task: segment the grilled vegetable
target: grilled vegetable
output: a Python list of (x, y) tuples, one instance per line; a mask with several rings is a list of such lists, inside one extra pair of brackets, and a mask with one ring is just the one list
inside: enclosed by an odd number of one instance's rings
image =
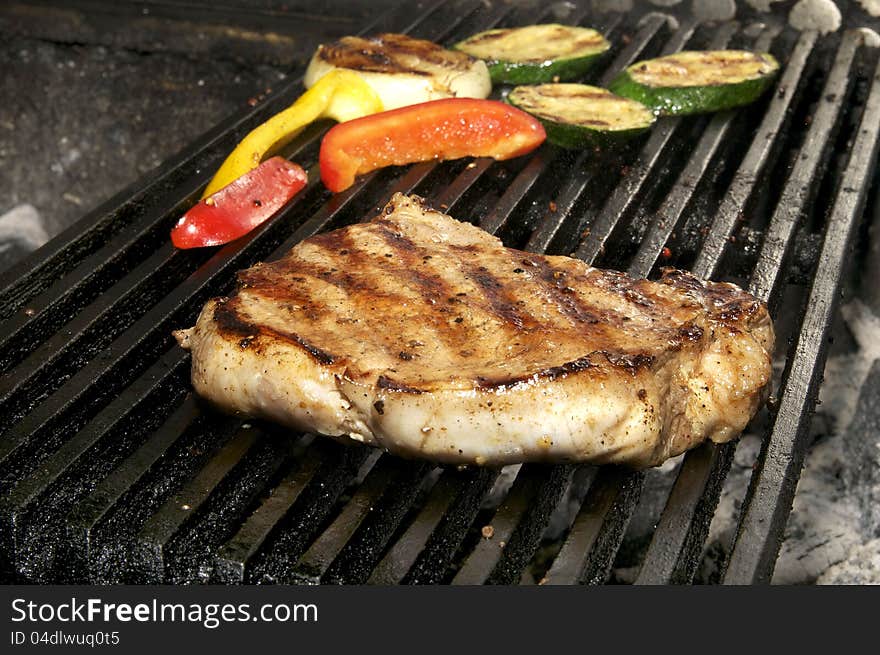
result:
[(426, 161), (453, 159), (469, 156), (483, 156), (506, 159), (524, 154), (539, 146), (545, 139), (545, 131), (539, 121), (524, 112), (499, 101), (479, 99), (451, 98), (395, 109), (334, 126), (323, 138), (320, 153), (320, 169), (323, 182), (331, 191), (338, 192), (352, 185), (356, 176), (382, 167)]
[(617, 142), (630, 138), (647, 130), (655, 122), (655, 116), (651, 110), (638, 102), (617, 96), (604, 89), (592, 86), (577, 84), (546, 84), (542, 85), (515, 87), (506, 98), (508, 102), (538, 118), (545, 127), (548, 141), (566, 148), (580, 148)]
[(304, 80), (306, 87), (310, 87), (330, 71), (340, 69), (356, 73), (373, 88), (382, 100), (386, 110), (431, 100), (452, 97), (486, 98), (491, 90), (491, 81), (485, 63), (463, 53), (448, 50), (430, 41), (417, 39), (401, 34), (386, 33), (369, 38), (349, 36), (332, 43), (319, 46), (308, 67)]
[(616, 94), (636, 100), (664, 115), (679, 115), (714, 112), (751, 103), (763, 93), (779, 70), (779, 64), (771, 54), (732, 50), (719, 51), (686, 51), (637, 63), (629, 67), (614, 80), (609, 88)]
[(306, 185), (307, 176), (301, 167), (281, 157), (273, 157), (195, 205), (181, 218), (171, 232), (172, 243), (178, 248), (184, 249), (225, 244), (246, 234), (272, 216)]
[(610, 44), (599, 32), (593, 29), (554, 24), (543, 24), (517, 28), (494, 29), (479, 33), (455, 45), (457, 49), (487, 62), (493, 82), (513, 84), (530, 84), (573, 80), (583, 76), (601, 54), (609, 49)]
[(329, 118), (340, 122), (382, 111), (384, 105), (372, 88), (355, 74), (345, 71), (335, 71), (300, 97), (295, 103), (256, 128), (245, 137), (226, 159), (206, 188), (202, 197), (206, 198), (258, 166), (263, 159), (277, 151), (293, 139), (303, 127), (320, 118)]

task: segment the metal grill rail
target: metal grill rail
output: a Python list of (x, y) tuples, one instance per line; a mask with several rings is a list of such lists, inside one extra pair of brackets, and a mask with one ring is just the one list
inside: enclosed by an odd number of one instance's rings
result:
[[(612, 467), (524, 466), (508, 471), (439, 467), (226, 417), (204, 409), (189, 391), (189, 357), (168, 337), (172, 329), (191, 324), (205, 299), (230, 290), (236, 269), (279, 256), (304, 237), (369, 217), (395, 191), (417, 192), (458, 218), (469, 217), (513, 247), (575, 254), (584, 260), (648, 276), (670, 248), (669, 262), (706, 277), (737, 277), (731, 242), (745, 228), (764, 236), (757, 254), (744, 253), (751, 291), (775, 304), (797, 236), (810, 230), (825, 241), (807, 296), (803, 327), (788, 352), (778, 405), (757, 464), (724, 582), (769, 581), (805, 451), (803, 439), (824, 363), (826, 338), (844, 270), (844, 260), (873, 183), (880, 119), (880, 80), (873, 69), (878, 57), (857, 31), (836, 38), (755, 26), (682, 24), (673, 31), (664, 16), (593, 15), (564, 2), (541, 9), (464, 0), (442, 0), (421, 6), (417, 21), (404, 8), (381, 17), (365, 31), (402, 31), (448, 43), (483, 29), (551, 20), (596, 26), (616, 45), (592, 81), (606, 85), (619, 70), (640, 58), (683, 49), (732, 45), (773, 50), (786, 66), (774, 92), (749, 110), (690, 120), (663, 119), (646, 139), (618, 153), (570, 153), (547, 145), (521, 160), (435, 163), (375, 171), (341, 194), (331, 195), (319, 185), (315, 159), (323, 125), (306, 129), (285, 154), (308, 166), (310, 185), (269, 223), (215, 253), (173, 251), (167, 232), (238, 138), (299, 94), (298, 79), (260, 106), (232, 118), (136, 187), (126, 191), (0, 279), (3, 328), (0, 343), (0, 479), (6, 492), (0, 502), (0, 549), (19, 578), (34, 581), (153, 582), (531, 583), (530, 568), (552, 583), (605, 582), (642, 493), (645, 474)], [(685, 455), (636, 580), (640, 583), (689, 582), (694, 574), (735, 446), (706, 444)], [(569, 517), (558, 552), (541, 562), (542, 535), (565, 498), (580, 505)], [(834, 149), (851, 153), (842, 171), (827, 164)], [(830, 200), (814, 193), (823, 181), (835, 190)], [(805, 115), (813, 118), (806, 132), (792, 122)], [(580, 499), (574, 481), (586, 478), (590, 485)], [(607, 184), (614, 166), (621, 171), (616, 186)], [(488, 523), (495, 531), (490, 539), (479, 532)], [(818, 215), (815, 227), (800, 219)]]

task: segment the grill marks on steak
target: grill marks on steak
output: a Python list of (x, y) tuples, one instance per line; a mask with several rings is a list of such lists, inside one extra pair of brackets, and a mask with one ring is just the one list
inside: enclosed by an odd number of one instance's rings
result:
[[(505, 338), (532, 360), (528, 374), (547, 372), (541, 366), (546, 358), (559, 359), (559, 351), (583, 352), (583, 342), (592, 342), (592, 355), (604, 356), (608, 363), (628, 369), (651, 364), (657, 353), (641, 340), (647, 329), (661, 349), (678, 350), (684, 341), (700, 337), (702, 330), (686, 312), (700, 312), (703, 305), (689, 299), (677, 310), (683, 321), (679, 327), (668, 325), (663, 316), (668, 307), (650, 294), (662, 291), (655, 283), (631, 279), (620, 273), (574, 266), (569, 258), (530, 256), (518, 258), (505, 248), (486, 260), (498, 273), (480, 262), (480, 246), (449, 244), (448, 250), (458, 258), (458, 268), (449, 268), (449, 257), (431, 255), (438, 247), (432, 243), (418, 245), (381, 221), (315, 236), (298, 256), (243, 271), (238, 278), (248, 297), (258, 296), (297, 316), (306, 335), (334, 330), (333, 324), (346, 326), (347, 336), (322, 334), (325, 343), (382, 340), (371, 345), (382, 349), (387, 358), (413, 362), (409, 367), (396, 362), (394, 371), (425, 383), (437, 383), (417, 360), (424, 339), (407, 339), (396, 333), (377, 333), (386, 321), (413, 319), (419, 332), (429, 329), (438, 355), (444, 355), (455, 371), (469, 365), (482, 369), (488, 366), (485, 362), (470, 363), (475, 353), (469, 345), (494, 333), (495, 348), (504, 345)], [(311, 345), (309, 338), (275, 326), (244, 320), (245, 313), (237, 311), (242, 299), (235, 297), (217, 310), (218, 326), (232, 338), (263, 333), (287, 339), (306, 348), (321, 364), (347, 360), (349, 373), (358, 377), (369, 374), (349, 357), (350, 348), (340, 347), (338, 353)], [(709, 299), (712, 291), (677, 271), (668, 271), (660, 282), (673, 288), (699, 292)], [(499, 376), (489, 385), (484, 375), (472, 379), (481, 386), (500, 386), (525, 379), (522, 372), (510, 379)], [(553, 339), (556, 352), (538, 353), (524, 346), (536, 346), (535, 340)], [(752, 299), (737, 303), (748, 313), (756, 310), (758, 302)], [(333, 286), (332, 298), (313, 287), (317, 284)], [(580, 294), (569, 283), (577, 286), (592, 285), (591, 294)], [(617, 306), (601, 306), (602, 299), (614, 300)], [(519, 368), (519, 361), (504, 368)]]
[(397, 452), (456, 462), (500, 463), (529, 460), (584, 460), (655, 464), (707, 438), (724, 440), (735, 437), (756, 410), (769, 377), (773, 330), (763, 304), (733, 285), (700, 281), (685, 272), (666, 270), (659, 282), (632, 279), (622, 273), (594, 269), (572, 258), (542, 256), (504, 248), (500, 241), (477, 228), (423, 207), (418, 199), (398, 194), (374, 221), (317, 236), (300, 243), (283, 259), (242, 271), (235, 295), (208, 303), (195, 329), (184, 335), (194, 354), (193, 380), (198, 391), (229, 410), (271, 418), (294, 426), (380, 445)]

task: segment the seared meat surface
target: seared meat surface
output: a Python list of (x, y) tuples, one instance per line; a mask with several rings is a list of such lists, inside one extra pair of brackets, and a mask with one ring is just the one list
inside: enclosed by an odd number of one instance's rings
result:
[(453, 463), (502, 464), (525, 461), (617, 462), (639, 467), (657, 464), (709, 438), (720, 443), (736, 437), (757, 410), (770, 378), (773, 329), (765, 305), (732, 284), (700, 281), (688, 273), (667, 269), (659, 281), (635, 280), (619, 272), (596, 269), (569, 257), (542, 256), (506, 248), (492, 235), (423, 206), (419, 199), (398, 194), (374, 220), (304, 240), (279, 261), (257, 265), (239, 274), (239, 287), (232, 296), (207, 302), (194, 328), (176, 333), (182, 345), (192, 350), (192, 381), (198, 393), (230, 412), (274, 420), (298, 429), (369, 443), (396, 453)]

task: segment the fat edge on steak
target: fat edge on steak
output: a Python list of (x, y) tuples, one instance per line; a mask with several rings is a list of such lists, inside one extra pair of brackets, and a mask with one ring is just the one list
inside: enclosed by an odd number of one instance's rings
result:
[(234, 294), (207, 302), (193, 328), (174, 333), (181, 345), (192, 351), (192, 382), (198, 393), (229, 413), (268, 419), (294, 428), (381, 447), (398, 454), (460, 464), (497, 465), (528, 461), (620, 463), (635, 467), (654, 466), (706, 440), (725, 442), (739, 435), (764, 399), (770, 376), (774, 331), (765, 305), (733, 284), (702, 281), (685, 272), (666, 268), (660, 281), (636, 280), (618, 272), (593, 268), (574, 258), (538, 255), (506, 248), (490, 234), (426, 207), (419, 198), (397, 194), (372, 221), (312, 237), (295, 246), (284, 258), (242, 271)]

